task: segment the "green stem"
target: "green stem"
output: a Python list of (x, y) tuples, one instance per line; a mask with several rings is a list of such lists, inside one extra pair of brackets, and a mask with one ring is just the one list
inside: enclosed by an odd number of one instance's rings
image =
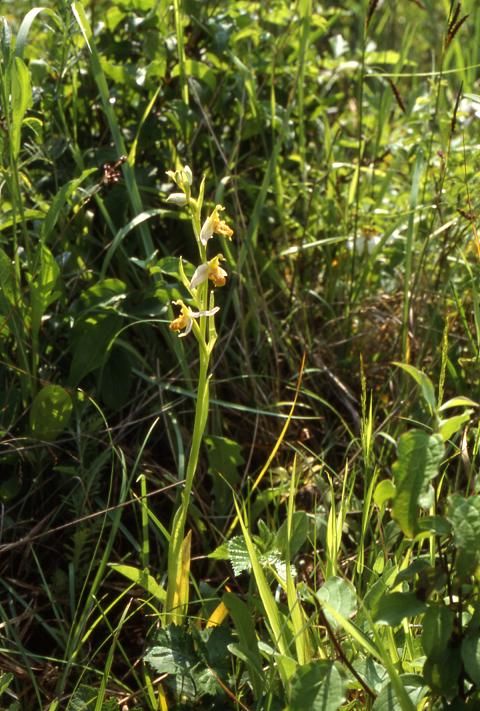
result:
[(174, 516), (168, 555), (168, 575), (164, 619), (166, 624), (173, 623), (177, 624), (181, 623), (184, 614), (183, 610), (174, 610), (177, 576), (177, 572), (184, 535), (191, 494), (199, 456), (200, 448), (208, 416), (209, 384), (208, 375), (209, 355), (206, 349), (200, 348), (200, 365), (192, 442), (186, 470), (185, 486), (181, 496), (181, 503)]

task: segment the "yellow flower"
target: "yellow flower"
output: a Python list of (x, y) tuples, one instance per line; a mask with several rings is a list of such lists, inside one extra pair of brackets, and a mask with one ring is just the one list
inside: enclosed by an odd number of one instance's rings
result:
[(193, 324), (193, 320), (202, 316), (212, 316), (219, 311), (219, 307), (215, 307), (209, 310), (194, 312), (181, 300), (172, 302), (176, 305), (180, 306), (181, 310), (180, 315), (171, 322), (169, 326), (170, 330), (178, 332), (184, 330), (184, 333), (178, 333), (179, 337), (183, 337), (189, 334), (192, 329)]
[(233, 231), (226, 223), (226, 222), (220, 219), (219, 212), (225, 209), (222, 205), (216, 205), (212, 213), (206, 219), (201, 229), (200, 236), (200, 240), (205, 247), (210, 238), (215, 234), (223, 235), (229, 239), (233, 236)]
[(216, 287), (224, 286), (228, 275), (226, 271), (220, 266), (220, 261), (224, 259), (223, 255), (219, 254), (208, 262), (197, 267), (190, 283), (190, 288), (195, 288), (207, 280), (211, 280)]

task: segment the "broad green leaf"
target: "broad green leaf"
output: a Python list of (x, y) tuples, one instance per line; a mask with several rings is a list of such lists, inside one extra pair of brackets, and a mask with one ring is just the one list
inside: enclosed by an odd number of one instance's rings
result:
[(409, 537), (414, 537), (418, 529), (418, 505), (420, 496), (426, 489), (430, 482), (438, 473), (440, 463), (444, 454), (444, 446), (442, 438), (437, 434), (431, 435), (421, 430), (411, 430), (400, 437), (398, 448), (398, 458), (393, 467), (393, 472), (396, 491), (392, 511), (393, 517), (401, 528), (404, 534)]
[(161, 629), (157, 632), (155, 641), (143, 659), (151, 666), (158, 675), (169, 675), (173, 687), (177, 694), (185, 696), (190, 699), (195, 697), (194, 670), (199, 661), (194, 649), (192, 638), (183, 627), (171, 625), (165, 629)]
[[(205, 83), (211, 91), (214, 91), (216, 86), (216, 73), (206, 64), (196, 60), (190, 59), (185, 60), (185, 71), (189, 77), (193, 77)], [(173, 77), (180, 75), (180, 65), (178, 64), (172, 68), (171, 75)]]
[(355, 670), (366, 683), (371, 690), (378, 694), (388, 680), (388, 673), (386, 669), (372, 658), (367, 656), (356, 661), (353, 665)]
[(455, 567), (458, 573), (462, 577), (466, 577), (473, 574), (478, 564), (480, 549), (480, 495), (475, 495), (468, 498), (464, 498), (457, 494), (450, 496), (448, 518), (452, 522), (454, 542), (457, 547), (457, 555), (455, 561)]
[(99, 281), (83, 293), (81, 297), (81, 305), (85, 312), (95, 308), (98, 309), (117, 308), (125, 299), (127, 295), (127, 288), (125, 282), (116, 278), (108, 278)]
[(72, 336), (72, 344), (73, 356), (68, 381), (73, 386), (77, 385), (86, 375), (95, 370), (102, 367), (105, 362), (115, 337), (122, 325), (123, 318), (111, 310), (103, 313), (92, 314), (86, 318), (79, 319), (75, 325)]
[(460, 650), (456, 645), (449, 645), (437, 654), (427, 657), (423, 669), (424, 682), (429, 685), (434, 694), (443, 696), (450, 700), (457, 696), (459, 685), (459, 678), (462, 671), (462, 662)]
[(393, 584), (393, 587), (395, 587), (400, 583), (406, 581), (411, 581), (420, 573), (426, 570), (432, 569), (429, 557), (415, 558), (408, 566), (400, 571), (397, 575)]
[[(336, 576), (329, 577), (315, 595), (322, 604), (326, 602), (340, 614), (344, 618), (350, 618), (356, 613), (357, 607), (357, 601), (355, 589), (351, 583), (343, 579)], [(338, 622), (330, 613), (326, 608), (324, 612), (329, 622), (334, 628), (338, 628)]]
[(442, 516), (426, 516), (419, 519), (418, 524), (419, 531), (429, 531), (438, 535), (443, 536), (449, 535), (451, 532), (451, 525), (447, 519)]
[(373, 616), (375, 622), (393, 626), (398, 626), (404, 618), (417, 616), (425, 612), (427, 608), (426, 603), (418, 599), (415, 593), (411, 592), (401, 593), (403, 592), (388, 593), (381, 598), (378, 605), (374, 611)]
[(203, 438), (206, 446), (209, 466), (209, 470), (212, 474), (213, 486), (213, 492), (215, 499), (215, 510), (218, 515), (225, 514), (231, 505), (231, 490), (239, 485), (240, 481), (239, 467), (244, 463), (244, 459), (242, 455), (241, 446), (236, 442), (226, 437), (210, 435)]
[(43, 387), (36, 395), (30, 410), (30, 428), (32, 436), (37, 439), (43, 441), (52, 442), (65, 430), (69, 423), (73, 407), (71, 396), (65, 389), (58, 385), (50, 384)]
[(467, 635), (462, 642), (461, 651), (462, 659), (467, 673), (476, 686), (480, 688), (480, 634), (478, 630), (475, 633)]
[(159, 584), (157, 582), (153, 576), (133, 566), (121, 564), (116, 564), (110, 563), (109, 565), (113, 570), (126, 578), (135, 584), (143, 588), (147, 593), (163, 603), (165, 599), (166, 595), (164, 588)]
[[(403, 703), (399, 700), (391, 682), (384, 686), (379, 695), (373, 704), (372, 711), (412, 711), (417, 708), (421, 700), (426, 694), (428, 690), (423, 681), (422, 676), (411, 674), (400, 675), (399, 680), (403, 687), (406, 693), (406, 703)], [(409, 700), (411, 704), (407, 705)]]
[(454, 622), (454, 613), (448, 608), (443, 605), (432, 605), (427, 611), (423, 618), (422, 629), (422, 646), (427, 656), (437, 656), (441, 654), (446, 647), (452, 635)]
[(444, 441), (448, 440), (455, 434), (460, 431), (465, 423), (469, 421), (472, 413), (471, 409), (460, 414), (440, 421), (438, 427), (438, 431)]
[(413, 378), (420, 387), (423, 397), (431, 412), (435, 412), (436, 408), (436, 401), (435, 390), (433, 384), (426, 374), (413, 366), (408, 364), (398, 362), (394, 362), (395, 365), (401, 368)]
[(373, 497), (375, 503), (380, 509), (390, 500), (394, 498), (396, 492), (396, 488), (392, 481), (388, 479), (382, 481), (376, 486)]
[(342, 676), (334, 662), (323, 660), (317, 660), (299, 667), (291, 678), (291, 688), (290, 703), (288, 707), (289, 711), (329, 711), (337, 711), (345, 700), (345, 684)]

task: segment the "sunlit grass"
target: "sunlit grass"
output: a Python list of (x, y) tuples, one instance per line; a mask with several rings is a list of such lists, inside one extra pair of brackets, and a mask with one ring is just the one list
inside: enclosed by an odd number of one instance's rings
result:
[[(480, 342), (478, 207), (478, 70), (480, 21), (475, 2), (345, 3), (186, 3), (50, 3), (51, 10), (8, 4), (0, 42), (0, 274), (1, 476), (0, 691), (4, 708), (91, 709), (285, 709), (320, 709), (443, 708), (452, 701), (472, 710), (479, 702), (477, 549), (478, 361)], [(189, 165), (197, 182), (206, 175), (203, 214), (166, 200), (173, 186), (165, 171)], [(196, 250), (203, 220), (220, 204), (225, 206), (235, 239), (222, 242), (223, 262)], [(216, 314), (203, 282), (191, 283), (200, 263), (228, 285), (215, 291)], [(181, 340), (168, 326), (177, 318), (194, 332)]]

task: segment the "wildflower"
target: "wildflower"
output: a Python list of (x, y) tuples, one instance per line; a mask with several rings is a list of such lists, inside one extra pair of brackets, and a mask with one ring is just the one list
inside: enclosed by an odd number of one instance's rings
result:
[(171, 322), (169, 326), (170, 330), (175, 331), (181, 331), (185, 329), (183, 333), (178, 333), (179, 337), (183, 337), (189, 334), (192, 329), (193, 324), (193, 320), (202, 316), (212, 316), (219, 311), (219, 307), (215, 307), (209, 310), (193, 312), (183, 301), (179, 300), (172, 303), (181, 307), (181, 314)]
[(233, 234), (233, 230), (227, 225), (225, 221), (221, 220), (218, 213), (226, 208), (217, 204), (212, 213), (206, 219), (201, 229), (200, 236), (200, 240), (205, 247), (210, 238), (215, 234), (219, 234), (225, 236), (230, 239)]
[(180, 193), (176, 192), (168, 195), (169, 196), (165, 199), (167, 203), (171, 203), (181, 207), (185, 206), (187, 203), (187, 197), (184, 193)]
[(185, 166), (179, 170), (171, 171), (172, 170), (166, 171), (166, 173), (172, 181), (176, 183), (179, 188), (185, 192), (191, 187), (193, 181), (193, 177), (192, 172), (189, 166)]
[(224, 286), (226, 281), (227, 273), (220, 265), (220, 261), (225, 259), (220, 253), (218, 255), (206, 263), (199, 266), (195, 271), (190, 284), (191, 289), (197, 287), (208, 279), (211, 280), (216, 287)]

